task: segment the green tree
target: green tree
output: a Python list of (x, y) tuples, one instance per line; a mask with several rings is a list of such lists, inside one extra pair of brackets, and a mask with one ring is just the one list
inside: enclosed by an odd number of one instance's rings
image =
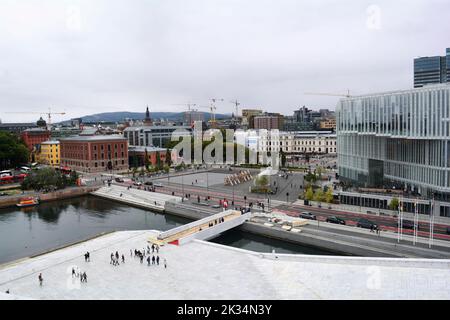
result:
[(257, 186), (261, 187), (265, 187), (267, 186), (269, 182), (268, 181), (268, 177), (265, 175), (261, 175), (257, 177), (255, 182)]
[(286, 155), (281, 149), (280, 155), (281, 153), (281, 166), (284, 167), (285, 167), (286, 163)]
[(308, 187), (310, 188), (307, 188), (305, 195), (305, 199), (310, 201), (313, 200), (314, 196), (314, 193), (312, 187)]
[(21, 185), (21, 189), (26, 190), (30, 189), (37, 190), (47, 190), (62, 189), (68, 186), (75, 185), (78, 178), (78, 174), (74, 171), (72, 171), (69, 177), (53, 168), (43, 168), (43, 169), (32, 171), (24, 180)]
[(314, 194), (314, 200), (320, 202), (324, 201), (324, 194), (322, 189), (320, 188), (318, 188)]
[(162, 168), (162, 163), (161, 159), (160, 154), (158, 151), (156, 154), (156, 168), (159, 170), (163, 169)]
[(325, 194), (325, 202), (330, 203), (332, 203), (334, 198), (333, 195), (333, 193), (332, 188), (328, 188)]
[(22, 141), (16, 136), (12, 134), (5, 132), (0, 132), (0, 169), (10, 169), (18, 166), (21, 164), (28, 163), (29, 159), (30, 153), (28, 149)]
[(169, 149), (167, 147), (166, 152), (166, 157), (165, 155), (166, 160), (166, 164), (169, 166), (173, 165), (172, 164), (171, 153)]
[(389, 208), (392, 210), (398, 210), (399, 204), (399, 199), (394, 197), (394, 199), (393, 197), (389, 204)]
[(147, 148), (145, 148), (144, 163), (146, 169), (148, 170), (150, 163), (149, 159), (148, 154)]

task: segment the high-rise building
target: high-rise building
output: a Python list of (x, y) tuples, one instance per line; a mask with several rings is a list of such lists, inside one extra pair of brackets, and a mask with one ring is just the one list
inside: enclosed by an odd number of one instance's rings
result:
[(446, 56), (421, 57), (414, 59), (414, 88), (422, 87), (429, 84), (436, 84), (441, 83), (450, 82), (449, 69), (450, 71), (450, 48), (446, 48)]

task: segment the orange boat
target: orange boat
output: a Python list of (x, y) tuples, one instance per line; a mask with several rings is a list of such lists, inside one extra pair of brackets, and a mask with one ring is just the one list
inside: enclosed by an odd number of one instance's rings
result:
[(36, 198), (32, 197), (28, 197), (26, 198), (22, 198), (18, 204), (16, 204), (16, 206), (21, 207), (27, 207), (34, 206), (39, 204), (39, 200)]

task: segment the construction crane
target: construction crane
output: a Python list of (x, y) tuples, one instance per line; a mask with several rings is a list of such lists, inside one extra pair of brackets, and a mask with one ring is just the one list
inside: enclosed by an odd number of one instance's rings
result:
[(326, 93), (304, 93), (307, 95), (317, 95), (334, 96), (339, 96), (349, 98), (353, 96), (351, 95), (350, 94), (350, 90), (347, 90), (347, 94), (342, 94)]
[(215, 104), (217, 100), (218, 101), (224, 101), (224, 99), (220, 98), (213, 98), (209, 99), (211, 100), (210, 111), (211, 109), (211, 119), (209, 121), (213, 127), (216, 123), (216, 112), (217, 108)]
[(47, 115), (47, 128), (50, 128), (51, 124), (52, 115), (64, 115), (67, 113), (63, 112), (52, 112), (50, 107), (48, 112), (7, 112), (5, 113), (16, 114), (36, 114), (43, 115), (43, 114)]
[(235, 101), (231, 101), (231, 103), (235, 105), (235, 113), (234, 118), (237, 118), (238, 116), (238, 107), (240, 104), (237, 99)]

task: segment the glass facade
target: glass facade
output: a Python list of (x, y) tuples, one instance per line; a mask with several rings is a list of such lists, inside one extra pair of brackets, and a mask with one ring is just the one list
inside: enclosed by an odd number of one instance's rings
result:
[(421, 57), (414, 59), (414, 88), (421, 87), (428, 84), (434, 84), (450, 82), (450, 48), (446, 48), (446, 56)]
[(450, 82), (450, 48), (447, 48), (446, 51), (446, 81), (449, 82)]
[(340, 176), (367, 186), (379, 186), (382, 181), (394, 181), (399, 182), (406, 188), (425, 194), (431, 192), (450, 193), (450, 84), (442, 84), (404, 91), (392, 92), (341, 99), (336, 107), (337, 123), (338, 163)]

